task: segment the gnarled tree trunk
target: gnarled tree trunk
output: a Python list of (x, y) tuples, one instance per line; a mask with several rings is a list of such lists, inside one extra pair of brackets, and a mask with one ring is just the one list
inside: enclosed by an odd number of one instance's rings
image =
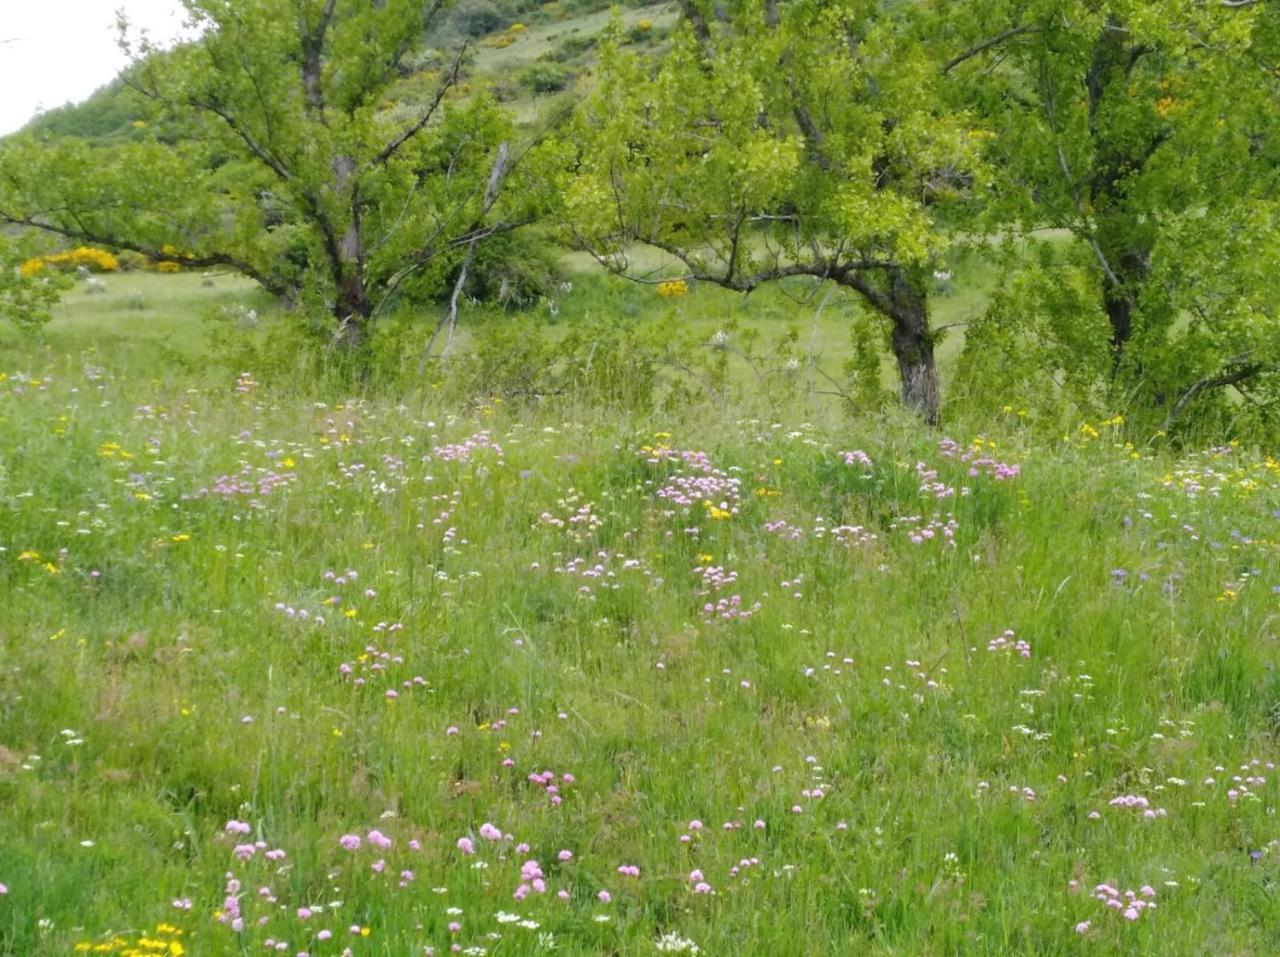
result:
[(903, 268), (893, 268), (888, 271), (888, 288), (886, 298), (886, 311), (892, 323), (891, 345), (898, 366), (903, 403), (916, 412), (930, 425), (936, 425), (939, 417), (940, 395), (933, 340), (929, 322), (927, 292), (921, 280)]

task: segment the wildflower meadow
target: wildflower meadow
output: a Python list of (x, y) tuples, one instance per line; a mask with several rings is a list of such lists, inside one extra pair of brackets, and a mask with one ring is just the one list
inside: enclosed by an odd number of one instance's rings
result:
[[(654, 957), (1262, 957), (1280, 952), (1280, 0), (116, 0), (0, 6), (0, 166), (0, 957)], [(104, 84), (83, 103), (62, 105), (52, 79)]]
[(1252, 954), (1276, 947), (1277, 784), (1280, 462), (1237, 445), (1180, 452), (1130, 443), (1118, 418), (1047, 438), (1011, 409), (984, 431), (930, 429), (909, 418), (761, 417), (711, 405), (643, 414), (603, 403), (466, 400), (428, 386), (393, 397), (230, 375), (191, 379), (171, 370), (49, 347), (8, 350), (0, 384), (0, 951), (6, 954), (233, 955), (656, 954)]

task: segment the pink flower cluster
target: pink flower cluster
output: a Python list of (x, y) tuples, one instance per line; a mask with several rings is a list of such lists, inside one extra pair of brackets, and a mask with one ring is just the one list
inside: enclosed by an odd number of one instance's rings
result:
[(1153, 808), (1147, 798), (1137, 795), (1121, 795), (1109, 800), (1110, 807), (1117, 807), (1141, 810), (1144, 819), (1151, 820), (1168, 816), (1165, 808)]
[(443, 445), (434, 447), (433, 453), (438, 460), (446, 461), (469, 462), (475, 453), (481, 450), (488, 450), (494, 453), (499, 459), (503, 458), (503, 448), (495, 442), (487, 431), (482, 431), (472, 435), (460, 443)]
[[(577, 590), (579, 594), (586, 597), (593, 595), (597, 589), (616, 590), (621, 589), (623, 573), (630, 573), (628, 577), (643, 576), (656, 586), (662, 583), (662, 578), (654, 578), (652, 571), (640, 559), (629, 557), (623, 553), (600, 550), (591, 557), (575, 557), (551, 567), (551, 572), (584, 580)], [(541, 568), (540, 564), (535, 563), (533, 570)]]
[(965, 450), (956, 442), (948, 437), (939, 442), (939, 453), (948, 458), (955, 458), (969, 465), (968, 476), (975, 477), (985, 474), (999, 481), (1003, 481), (1016, 478), (1020, 475), (1020, 465), (1001, 462), (991, 457), (981, 456), (976, 448)]
[(562, 789), (577, 783), (574, 775), (570, 773), (558, 774), (550, 770), (543, 770), (541, 773), (534, 772), (527, 775), (527, 780), (532, 784), (540, 788), (548, 795), (550, 802), (553, 806), (559, 806), (563, 801)]
[(763, 526), (764, 531), (788, 541), (796, 541), (803, 537), (804, 530), (789, 523), (784, 519), (780, 519), (770, 522), (766, 522)]
[[(938, 473), (936, 469), (931, 469), (924, 461), (917, 461), (915, 468), (920, 484), (919, 489), (922, 495), (940, 500), (955, 497), (956, 489), (938, 479)], [(965, 488), (961, 490), (961, 495), (967, 495), (969, 490)]]
[(646, 456), (650, 465), (678, 459), (688, 473), (676, 470), (656, 492), (658, 498), (683, 507), (704, 503), (727, 513), (738, 514), (741, 502), (741, 480), (713, 467), (706, 452), (660, 449), (640, 453)]
[(1031, 655), (1031, 645), (1023, 639), (1017, 639), (1013, 630), (1006, 630), (1003, 634), (991, 640), (986, 648), (990, 652), (1012, 652), (1029, 659)]
[(722, 566), (698, 566), (693, 569), (693, 574), (701, 579), (702, 589), (696, 593), (703, 595), (720, 590), (733, 584), (737, 581), (737, 571), (728, 570)]
[(296, 482), (297, 476), (293, 471), (278, 472), (272, 469), (256, 468), (246, 463), (237, 473), (220, 475), (214, 478), (210, 486), (202, 487), (196, 492), (194, 497), (199, 498), (218, 496), (229, 498), (241, 497), (251, 499), (248, 503), (251, 508), (262, 507), (257, 498), (267, 497), (280, 488), (286, 487)]
[(708, 619), (735, 620), (747, 620), (762, 609), (761, 603), (757, 601), (749, 607), (744, 607), (740, 595), (736, 594), (728, 598), (721, 598), (714, 603), (708, 602), (702, 608), (704, 617)]
[(911, 542), (918, 545), (937, 540), (952, 548), (956, 547), (954, 537), (959, 526), (955, 519), (949, 517), (945, 522), (936, 517), (925, 522), (922, 516), (904, 516), (891, 524), (890, 529), (902, 528)]
[[(1149, 885), (1144, 885), (1136, 892), (1129, 890), (1121, 891), (1109, 884), (1101, 883), (1096, 886), (1094, 897), (1108, 908), (1119, 912), (1123, 918), (1129, 921), (1138, 921), (1143, 912), (1156, 909), (1156, 890)], [(1077, 931), (1083, 933), (1078, 926)]]

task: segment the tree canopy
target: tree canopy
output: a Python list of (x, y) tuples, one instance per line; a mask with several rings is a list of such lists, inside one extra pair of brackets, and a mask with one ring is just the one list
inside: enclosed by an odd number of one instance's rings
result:
[[(468, 78), (466, 46), (442, 53), (431, 38), (483, 31), (499, 22), (478, 8), (458, 11), (441, 34), (442, 0), (184, 0), (197, 39), (165, 52), (121, 33), (135, 59), (89, 117), (66, 112), (0, 143), (0, 225), (130, 251), (183, 266), (232, 268), (293, 303), (320, 329), (353, 349), (366, 341), (371, 323), (398, 305), (448, 300), (452, 320), (470, 270), (484, 266), (523, 224), (553, 221), (564, 241), (639, 283), (683, 278), (749, 294), (767, 283), (844, 289), (861, 308), (860, 348), (885, 345), (895, 358), (904, 403), (932, 423), (942, 408), (931, 307), (936, 274), (959, 246), (1000, 264), (999, 284), (968, 319), (959, 375), (965, 394), (1003, 402), (1069, 402), (1089, 413), (1139, 410), (1169, 428), (1191, 411), (1275, 417), (1280, 410), (1280, 322), (1270, 285), (1280, 270), (1280, 21), (1270, 0), (679, 0), (681, 17), (665, 40), (636, 49), (617, 18), (600, 39), (570, 118), (546, 138)], [(8, 301), (34, 314), (56, 290), (7, 271)], [(550, 58), (525, 68), (558, 90), (570, 76)], [(638, 268), (637, 245), (666, 255), (659, 271)]]
[(964, 0), (939, 6), (940, 37), (963, 50), (948, 66), (962, 96), (994, 129), (991, 163), (999, 184), (990, 219), (1030, 232), (1047, 228), (1069, 234), (1076, 242), (1064, 248), (1033, 239), (1042, 254), (1015, 257), (1013, 276), (972, 346), (991, 355), (993, 343), (1018, 353), (1040, 342), (1040, 360), (1020, 364), (1025, 369), (1045, 365), (1071, 379), (1078, 399), (1162, 407), (1173, 420), (1198, 396), (1223, 386), (1273, 389), (1272, 374), (1280, 360), (1280, 329), (1269, 278), (1280, 268), (1275, 191), (1280, 175), (1280, 143), (1276, 137), (1280, 92), (1274, 16), (1266, 16), (1266, 4), (1051, 0), (1028, 3)]
[(906, 403), (931, 421), (938, 415), (939, 393), (927, 301), (933, 262), (949, 245), (946, 227), (963, 219), (982, 177), (981, 132), (936, 92), (941, 75), (908, 16), (851, 0), (846, 2), (732, 3), (712, 11), (690, 1), (670, 50), (653, 71), (642, 58), (606, 44), (599, 86), (578, 117), (577, 140), (582, 146), (581, 169), (569, 189), (566, 207), (573, 239), (613, 268), (633, 275), (625, 250), (636, 241), (664, 250), (681, 262), (688, 277), (749, 293), (763, 283), (796, 276), (841, 284), (886, 322)]
[(0, 146), (0, 222), (39, 228), (79, 242), (101, 243), (192, 267), (227, 266), (254, 278), (269, 291), (309, 303), (311, 315), (329, 315), (339, 338), (351, 346), (363, 341), (370, 321), (400, 296), (437, 295), (479, 242), (527, 222), (536, 189), (505, 190), (526, 154), (509, 115), (486, 95), (457, 96), (462, 74), (460, 53), (435, 70), (431, 91), (421, 103), (390, 104), (384, 94), (443, 7), (420, 0), (188, 0), (185, 5), (200, 38), (166, 53), (136, 45), (137, 61), (124, 80), (152, 104), (157, 118), (181, 126), (184, 134), (176, 144), (149, 137), (122, 143), (19, 137)]

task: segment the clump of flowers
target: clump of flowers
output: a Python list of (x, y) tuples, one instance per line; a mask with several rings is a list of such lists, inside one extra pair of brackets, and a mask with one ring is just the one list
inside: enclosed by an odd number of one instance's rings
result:
[(939, 444), (939, 451), (943, 456), (956, 459), (968, 464), (968, 477), (975, 477), (986, 474), (999, 482), (1020, 477), (1020, 465), (1015, 463), (1007, 463), (997, 460), (993, 454), (996, 449), (995, 441), (978, 435), (973, 441), (968, 449), (963, 449), (956, 441), (945, 437)]
[[(1121, 891), (1106, 883), (1096, 885), (1094, 897), (1108, 908), (1117, 912), (1126, 920), (1132, 922), (1139, 920), (1144, 912), (1156, 909), (1157, 905), (1155, 901), (1156, 891), (1151, 885), (1144, 885), (1136, 892), (1128, 889)], [(1077, 931), (1081, 933), (1087, 932), (1088, 926), (1083, 931), (1077, 924)]]
[(180, 928), (166, 923), (158, 923), (152, 931), (145, 931), (124, 935), (118, 934), (106, 940), (96, 942), (84, 941), (76, 943), (74, 949), (76, 953), (107, 954), (117, 954), (123, 957), (183, 957), (187, 952), (181, 940), (183, 932)]
[(662, 934), (654, 943), (654, 949), (663, 953), (675, 953), (696, 954), (700, 953), (700, 948), (692, 940), (684, 938), (674, 931), (669, 931)]
[(437, 446), (433, 449), (434, 456), (439, 460), (448, 461), (468, 462), (477, 451), (484, 449), (492, 451), (499, 459), (503, 459), (503, 450), (500, 444), (494, 441), (488, 431), (482, 431), (472, 435), (460, 443)]
[(660, 283), (657, 288), (659, 296), (665, 299), (676, 299), (684, 297), (688, 294), (688, 283), (683, 279), (677, 279)]
[(1163, 808), (1153, 808), (1148, 799), (1139, 795), (1130, 795), (1126, 794), (1115, 797), (1109, 802), (1109, 806), (1141, 810), (1144, 819), (1151, 820), (1167, 816), (1167, 811)]
[(1026, 640), (1016, 638), (1014, 630), (1006, 630), (1002, 635), (998, 636), (990, 641), (987, 648), (988, 652), (1004, 652), (1015, 653), (1024, 658), (1031, 658), (1031, 646)]
[(758, 601), (749, 606), (745, 606), (740, 595), (736, 594), (727, 598), (721, 598), (714, 603), (708, 602), (704, 604), (702, 611), (704, 617), (708, 620), (714, 619), (729, 620), (744, 620), (748, 619), (761, 610), (762, 604)]
[(651, 465), (678, 459), (684, 468), (674, 471), (656, 494), (658, 498), (679, 506), (688, 507), (701, 503), (709, 516), (714, 519), (726, 519), (738, 513), (741, 502), (741, 480), (713, 467), (709, 457), (705, 452), (689, 450), (678, 451), (663, 447), (658, 448), (646, 447), (639, 451)]
[(115, 256), (106, 251), (90, 247), (77, 247), (77, 248), (30, 259), (22, 264), (19, 271), (24, 278), (34, 276), (47, 269), (63, 272), (83, 268), (91, 272), (115, 272), (119, 270), (119, 262)]
[(945, 522), (938, 518), (934, 518), (925, 523), (923, 516), (904, 516), (890, 525), (891, 530), (902, 528), (912, 544), (920, 545), (937, 540), (952, 548), (956, 547), (954, 537), (959, 525), (955, 519), (949, 517)]

